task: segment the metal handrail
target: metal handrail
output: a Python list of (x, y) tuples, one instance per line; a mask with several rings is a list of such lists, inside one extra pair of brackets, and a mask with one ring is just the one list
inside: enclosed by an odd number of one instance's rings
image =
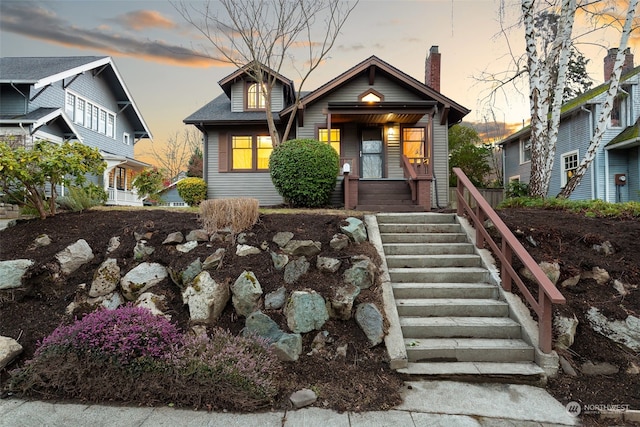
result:
[[(487, 242), (495, 256), (500, 260), (502, 285), (503, 289), (510, 292), (514, 281), (527, 302), (538, 316), (539, 346), (542, 352), (549, 354), (552, 350), (552, 304), (565, 304), (566, 300), (535, 261), (479, 192), (460, 168), (452, 168), (458, 179), (457, 190), (457, 215), (461, 216), (466, 213), (472, 221), (476, 232), (476, 246), (482, 250)], [(538, 300), (534, 297), (512, 265), (512, 258), (514, 254), (532, 274), (538, 286)], [(484, 223), (488, 218), (500, 234), (502, 243), (500, 249), (486, 229)], [(464, 194), (465, 188), (477, 204), (475, 211), (470, 206), (465, 199)]]

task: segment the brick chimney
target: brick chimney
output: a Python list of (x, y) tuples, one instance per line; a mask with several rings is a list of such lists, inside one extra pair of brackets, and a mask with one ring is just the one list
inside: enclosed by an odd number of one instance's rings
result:
[(425, 84), (440, 93), (441, 62), (441, 55), (438, 51), (438, 46), (432, 46), (429, 51), (429, 54), (425, 62)]
[[(608, 52), (604, 59), (604, 81), (607, 82), (609, 81), (612, 75), (618, 48), (610, 48)], [(625, 59), (623, 64), (622, 73), (621, 75), (623, 75), (634, 68), (634, 55), (630, 52), (630, 48), (628, 48), (624, 51), (625, 55)]]

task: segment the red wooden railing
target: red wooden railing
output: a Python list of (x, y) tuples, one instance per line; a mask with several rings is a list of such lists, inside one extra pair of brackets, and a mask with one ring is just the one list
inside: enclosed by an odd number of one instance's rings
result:
[[(510, 292), (514, 281), (519, 290), (538, 316), (539, 346), (542, 352), (549, 354), (552, 350), (552, 304), (565, 304), (566, 300), (541, 269), (535, 261), (482, 196), (460, 168), (452, 168), (458, 179), (457, 190), (457, 215), (461, 216), (465, 214), (471, 219), (476, 231), (476, 246), (482, 250), (487, 242), (496, 257), (500, 260), (502, 285), (503, 289)], [(512, 265), (512, 261), (514, 254), (532, 274), (538, 286), (538, 299), (534, 297)], [(491, 220), (501, 237), (501, 247), (492, 239), (484, 225), (487, 219)], [(465, 189), (475, 202), (476, 207), (472, 209), (465, 199)]]
[(404, 175), (411, 189), (412, 199), (414, 203), (423, 207), (428, 211), (431, 209), (431, 182), (433, 178), (429, 165), (429, 158), (419, 157), (409, 157), (402, 155), (402, 164)]

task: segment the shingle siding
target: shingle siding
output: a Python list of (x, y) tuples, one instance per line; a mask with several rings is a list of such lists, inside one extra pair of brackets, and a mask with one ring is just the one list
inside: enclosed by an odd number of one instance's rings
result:
[(25, 98), (19, 91), (28, 96), (28, 86), (24, 85), (18, 85), (14, 88), (10, 86), (2, 85), (0, 88), (0, 110), (3, 114), (8, 115), (13, 114), (17, 115), (26, 113), (27, 102)]

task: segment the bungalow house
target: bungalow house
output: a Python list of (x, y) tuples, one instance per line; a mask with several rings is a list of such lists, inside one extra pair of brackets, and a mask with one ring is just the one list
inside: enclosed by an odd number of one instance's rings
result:
[[(378, 210), (429, 210), (433, 206), (445, 207), (448, 203), (448, 128), (461, 120), (470, 111), (440, 93), (440, 55), (437, 46), (433, 46), (426, 61), (424, 84), (375, 56), (369, 57), (313, 91), (302, 94), (299, 105), (294, 105), (295, 91), (293, 81), (264, 67), (265, 72), (277, 78), (271, 101), (275, 123), (282, 132), (291, 114), (297, 114), (290, 138), (313, 138), (330, 144), (339, 154), (344, 174), (338, 177), (333, 202), (351, 208)], [(204, 135), (204, 177), (208, 184), (208, 198), (248, 197), (257, 198), (261, 205), (277, 205), (284, 202), (270, 180), (268, 161), (272, 148), (266, 121), (265, 104), (260, 86), (241, 68), (219, 81), (223, 93), (185, 119), (184, 123), (196, 126)]]
[[(613, 111), (601, 144), (597, 151), (595, 158), (581, 182), (569, 198), (576, 200), (593, 200), (597, 199), (612, 202), (640, 201), (640, 67), (634, 67), (633, 54), (627, 49), (621, 78), (620, 89), (614, 101)], [(561, 118), (554, 162), (548, 196), (554, 196), (558, 194), (578, 167), (587, 149), (605, 99), (608, 83), (613, 70), (617, 49), (610, 49), (604, 60), (604, 77), (605, 83), (588, 91), (563, 105), (561, 111)], [(515, 180), (528, 183), (530, 176), (530, 128), (526, 127), (504, 139), (500, 144), (503, 148), (504, 182), (508, 183)]]
[(21, 143), (29, 145), (38, 140), (44, 139), (59, 143), (76, 140), (99, 150), (108, 166), (102, 176), (94, 177), (93, 182), (104, 187), (108, 195), (107, 205), (143, 205), (132, 185), (133, 176), (149, 165), (134, 159), (134, 144), (142, 138), (151, 138), (151, 134), (111, 57), (84, 56), (80, 57), (0, 57), (0, 136), (17, 138)]

